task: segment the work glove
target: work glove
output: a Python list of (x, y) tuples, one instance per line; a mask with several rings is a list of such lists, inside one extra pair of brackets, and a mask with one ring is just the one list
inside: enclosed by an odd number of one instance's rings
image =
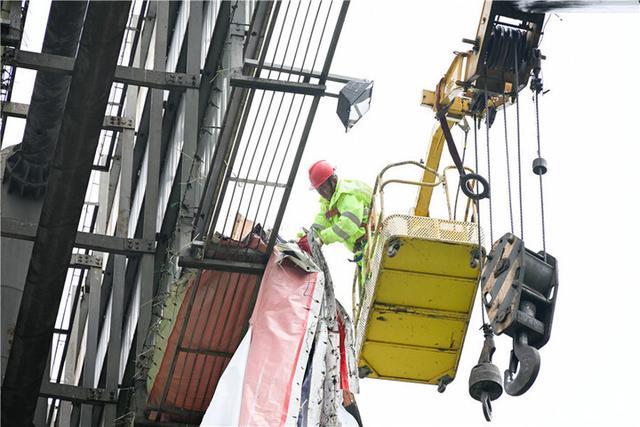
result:
[(328, 221), (329, 220), (333, 217), (340, 214), (339, 210), (336, 208), (334, 208), (325, 212), (325, 217)]
[(310, 255), (311, 255), (311, 251), (308, 234), (305, 234), (301, 237), (300, 237), (297, 243), (300, 248), (304, 251)]
[(367, 242), (367, 236), (365, 233), (364, 235), (357, 239), (354, 244), (354, 252), (363, 251), (365, 246)]

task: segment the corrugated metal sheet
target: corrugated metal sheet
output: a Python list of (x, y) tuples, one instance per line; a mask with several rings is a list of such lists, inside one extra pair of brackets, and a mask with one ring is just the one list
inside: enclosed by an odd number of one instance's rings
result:
[(204, 271), (190, 281), (183, 296), (165, 348), (157, 350), (163, 353), (159, 368), (150, 391), (147, 409), (149, 419), (153, 421), (168, 421), (194, 423), (199, 422), (211, 399), (221, 375), (239, 344), (247, 328), (257, 293), (260, 276), (256, 275), (214, 271)]

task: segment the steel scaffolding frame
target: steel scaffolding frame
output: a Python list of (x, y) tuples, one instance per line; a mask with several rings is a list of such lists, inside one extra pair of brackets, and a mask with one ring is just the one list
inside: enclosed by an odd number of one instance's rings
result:
[[(175, 2), (136, 0), (130, 11), (118, 61), (110, 84), (109, 109), (92, 125), (100, 135), (101, 144), (91, 163), (91, 182), (99, 184), (79, 196), (96, 206), (90, 228), (67, 235), (75, 251), (68, 267), (82, 272), (66, 285), (68, 297), (48, 308), (54, 314), (67, 313), (64, 322), (51, 331), (65, 347), (61, 355), (48, 352), (47, 366), (57, 366), (54, 379), (45, 376), (42, 385), (20, 397), (39, 396), (48, 407), (21, 414), (26, 418), (4, 418), (7, 378), (16, 378), (16, 368), (10, 363), (3, 379), (3, 420), (15, 426), (32, 417), (37, 425), (112, 425), (133, 420), (139, 425), (147, 425), (147, 378), (156, 324), (162, 317), (162, 302), (170, 283), (180, 277), (183, 268), (201, 268), (261, 274), (263, 265), (248, 257), (246, 262), (225, 262), (204, 258), (204, 252), (182, 258), (195, 240), (211, 240), (228, 185), (262, 186), (261, 202), (266, 187), (273, 188), (268, 210), (275, 203), (270, 225), (269, 251), (273, 247), (319, 100), (324, 94), (332, 59), (348, 6), (346, 1), (332, 10), (333, 2), (317, 0), (318, 13), (309, 3), (308, 16), (326, 11), (324, 26), (318, 20), (318, 33), (310, 32), (308, 44), (317, 41), (322, 63), (322, 71), (314, 71), (316, 60), (310, 67), (281, 58), (278, 67), (271, 39), (276, 24), (293, 28), (279, 12), (296, 4), (265, 1), (192, 1)], [(272, 96), (280, 91), (299, 96), (303, 127), (295, 132), (300, 112), (288, 138), (291, 154), (276, 165), (278, 180), (267, 179), (231, 176), (244, 128), (259, 116), (249, 117), (255, 94)], [(72, 75), (78, 59), (21, 50), (18, 44), (5, 58), (12, 67)], [(3, 240), (40, 241), (39, 225), (17, 216), (4, 216), (0, 225)], [(29, 106), (8, 101), (2, 104), (3, 120), (27, 118)], [(3, 193), (3, 203), (14, 203), (21, 195)], [(279, 182), (281, 172), (289, 173), (286, 182)], [(272, 71), (279, 73), (277, 79), (270, 78)], [(76, 224), (80, 217), (65, 220)], [(306, 96), (311, 96), (311, 104), (305, 104)], [(47, 411), (46, 419), (36, 414)], [(92, 22), (86, 19), (85, 32)], [(158, 421), (152, 425), (172, 425)], [(275, 190), (281, 190), (274, 203)], [(183, 351), (197, 351), (183, 346)], [(26, 406), (35, 408), (35, 401)]]

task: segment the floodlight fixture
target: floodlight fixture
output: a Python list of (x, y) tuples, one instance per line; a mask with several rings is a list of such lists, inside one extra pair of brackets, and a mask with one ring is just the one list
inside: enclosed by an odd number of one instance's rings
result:
[(352, 127), (366, 114), (370, 107), (373, 86), (374, 82), (367, 80), (350, 80), (339, 92), (337, 107), (337, 114), (344, 126), (346, 132)]

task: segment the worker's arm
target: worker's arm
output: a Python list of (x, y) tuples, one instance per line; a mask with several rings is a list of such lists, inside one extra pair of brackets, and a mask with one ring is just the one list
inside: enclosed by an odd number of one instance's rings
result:
[(311, 230), (313, 230), (318, 236), (322, 230), (326, 229), (331, 226), (331, 224), (325, 215), (326, 209), (327, 211), (328, 204), (322, 201), (321, 200), (321, 204), (320, 211), (316, 215), (311, 226)]
[(339, 217), (332, 226), (321, 231), (319, 235), (323, 243), (327, 244), (335, 242), (346, 242), (353, 238), (358, 238), (363, 234), (361, 221), (364, 211), (364, 205), (354, 195), (346, 194), (341, 199), (337, 205), (339, 213)]

